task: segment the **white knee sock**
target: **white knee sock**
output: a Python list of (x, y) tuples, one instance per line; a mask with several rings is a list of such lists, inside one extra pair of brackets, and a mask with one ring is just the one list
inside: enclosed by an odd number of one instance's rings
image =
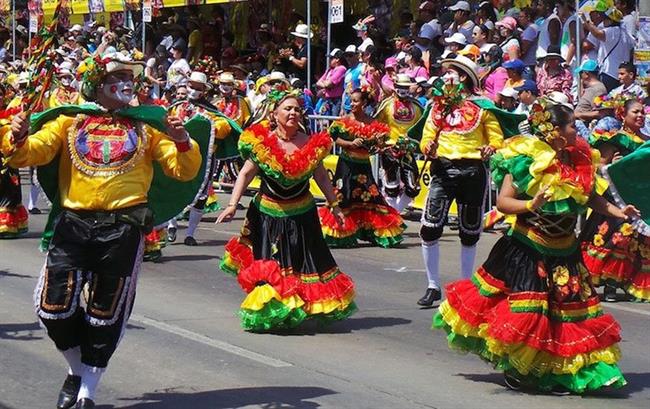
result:
[(97, 387), (104, 370), (103, 368), (92, 367), (82, 364), (84, 368), (82, 376), (81, 385), (78, 396), (78, 400), (85, 398), (90, 399), (94, 401)]
[(410, 203), (412, 199), (409, 197), (404, 193), (402, 193), (397, 200), (397, 205), (398, 207), (396, 208), (400, 213), (406, 209)]
[(470, 278), (474, 271), (474, 265), (476, 254), (477, 246), (467, 246), (461, 245), (461, 278)]
[(190, 208), (188, 226), (186, 234), (187, 237), (193, 237), (196, 229), (198, 225), (201, 220), (203, 214), (202, 210), (199, 210), (194, 208)]
[(83, 371), (83, 365), (81, 362), (81, 358), (80, 347), (77, 346), (64, 351), (60, 351), (66, 360), (69, 366), (68, 374), (72, 375), (81, 376)]
[(440, 281), (439, 274), (439, 241), (434, 241), (432, 242), (423, 242), (421, 243), (424, 262), (428, 281), (428, 288), (433, 288), (440, 289), (439, 283)]
[(40, 190), (39, 186), (35, 185), (31, 185), (30, 189), (29, 200), (28, 209), (30, 210), (36, 207), (37, 207)]
[(167, 228), (169, 228), (167, 229), (173, 228), (177, 229), (178, 225), (177, 219), (175, 218), (173, 218), (169, 220)]
[(399, 211), (398, 206), (398, 198), (394, 197), (391, 197), (387, 195), (386, 194), (385, 198), (388, 205), (394, 208)]

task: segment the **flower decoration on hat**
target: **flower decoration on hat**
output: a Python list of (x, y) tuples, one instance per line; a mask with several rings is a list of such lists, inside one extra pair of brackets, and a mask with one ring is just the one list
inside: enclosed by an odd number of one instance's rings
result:
[(219, 66), (217, 62), (210, 56), (206, 56), (198, 61), (195, 66), (195, 71), (204, 72), (211, 82), (216, 83), (219, 73)]
[(302, 105), (303, 102), (302, 97), (302, 93), (297, 89), (292, 90), (288, 91), (284, 91), (276, 89), (273, 89), (267, 93), (267, 98), (272, 104), (273, 108), (277, 107), (281, 102), (290, 97), (297, 98)]
[(77, 80), (82, 82), (82, 94), (86, 97), (93, 95), (95, 89), (102, 80), (106, 73), (106, 66), (109, 61), (107, 58), (102, 59), (99, 55), (92, 57), (88, 57), (81, 62), (77, 68), (76, 75)]
[(533, 104), (529, 118), (529, 121), (532, 133), (542, 139), (549, 143), (561, 137), (558, 131), (550, 121), (551, 115), (548, 109), (552, 106), (545, 98), (541, 98)]
[(638, 96), (628, 93), (622, 93), (614, 95), (607, 94), (594, 98), (594, 105), (599, 108), (609, 109), (613, 109), (615, 113), (616, 119), (622, 120), (625, 114), (624, 107), (627, 101), (632, 100), (638, 100)]

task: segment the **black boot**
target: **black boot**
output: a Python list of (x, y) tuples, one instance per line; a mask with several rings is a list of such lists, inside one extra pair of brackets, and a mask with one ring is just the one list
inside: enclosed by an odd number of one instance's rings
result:
[(197, 246), (198, 244), (196, 240), (191, 236), (187, 236), (184, 241), (184, 244), (188, 246)]
[(76, 402), (76, 404), (75, 409), (94, 409), (95, 405), (94, 401), (88, 398), (83, 398)]
[(439, 301), (441, 298), (441, 292), (439, 289), (433, 288), (428, 288), (426, 291), (425, 295), (417, 301), (417, 304), (421, 306), (432, 306), (435, 301)]
[(606, 284), (604, 288), (604, 293), (603, 291), (604, 297), (604, 301), (607, 302), (616, 302), (617, 300), (616, 291), (616, 287)]
[(72, 408), (75, 404), (77, 400), (77, 396), (81, 385), (81, 377), (73, 375), (68, 375), (65, 380), (63, 385), (59, 393), (57, 405), (57, 409), (67, 409)]

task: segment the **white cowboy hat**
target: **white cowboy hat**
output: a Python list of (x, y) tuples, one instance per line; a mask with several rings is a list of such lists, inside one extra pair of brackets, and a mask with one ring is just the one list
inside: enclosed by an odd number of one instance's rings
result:
[(267, 76), (268, 78), (268, 82), (270, 82), (279, 81), (284, 83), (288, 86), (290, 86), (290, 82), (287, 79), (284, 73), (279, 71), (273, 71)]
[(305, 24), (298, 24), (295, 29), (295, 31), (291, 32), (291, 34), (297, 37), (302, 38), (313, 38), (313, 34), (309, 29), (309, 27)]
[(188, 82), (198, 83), (204, 85), (206, 89), (210, 89), (213, 87), (212, 86), (209, 82), (206, 74), (202, 72), (197, 71), (193, 71), (190, 75)]
[(134, 77), (138, 77), (143, 73), (144, 69), (144, 63), (139, 61), (133, 61), (129, 56), (122, 53), (112, 53), (105, 56), (109, 61), (106, 64), (106, 74), (119, 71), (131, 71)]
[(233, 84), (235, 83), (235, 79), (234, 75), (230, 72), (223, 72), (219, 75), (218, 79), (218, 83), (223, 84)]
[(463, 56), (459, 55), (452, 59), (448, 58), (441, 61), (441, 63), (444, 68), (449, 67), (453, 67), (458, 69), (469, 76), (473, 83), (475, 87), (478, 87), (480, 84), (478, 76), (478, 67), (476, 63), (470, 59)]
[(561, 92), (555, 91), (549, 93), (546, 97), (547, 100), (553, 105), (560, 105), (573, 109), (573, 107), (571, 104), (567, 95)]
[(395, 82), (395, 86), (405, 87), (409, 87), (414, 84), (413, 80), (409, 75), (405, 74), (397, 74)]

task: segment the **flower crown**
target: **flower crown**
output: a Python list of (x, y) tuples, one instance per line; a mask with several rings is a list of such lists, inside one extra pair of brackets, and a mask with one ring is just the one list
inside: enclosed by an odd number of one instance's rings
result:
[(298, 99), (302, 104), (302, 92), (296, 89), (292, 90), (284, 90), (273, 89), (267, 93), (267, 100), (271, 102), (275, 108), (284, 100), (290, 97), (294, 97)]
[(632, 100), (639, 100), (638, 96), (628, 93), (622, 93), (612, 96), (607, 94), (599, 96), (594, 99), (594, 103), (596, 107), (603, 108), (613, 109), (615, 113), (616, 119), (622, 120), (624, 116), (624, 107), (627, 101)]
[(106, 73), (106, 66), (109, 61), (107, 58), (102, 59), (99, 55), (92, 57), (88, 57), (81, 62), (77, 68), (76, 77), (78, 81), (82, 81), (81, 90), (84, 97), (91, 97)]
[(551, 113), (547, 110), (552, 106), (546, 98), (540, 98), (532, 105), (531, 112), (529, 116), (529, 120), (531, 131), (536, 136), (549, 142), (559, 137), (559, 134), (554, 125), (550, 121)]

